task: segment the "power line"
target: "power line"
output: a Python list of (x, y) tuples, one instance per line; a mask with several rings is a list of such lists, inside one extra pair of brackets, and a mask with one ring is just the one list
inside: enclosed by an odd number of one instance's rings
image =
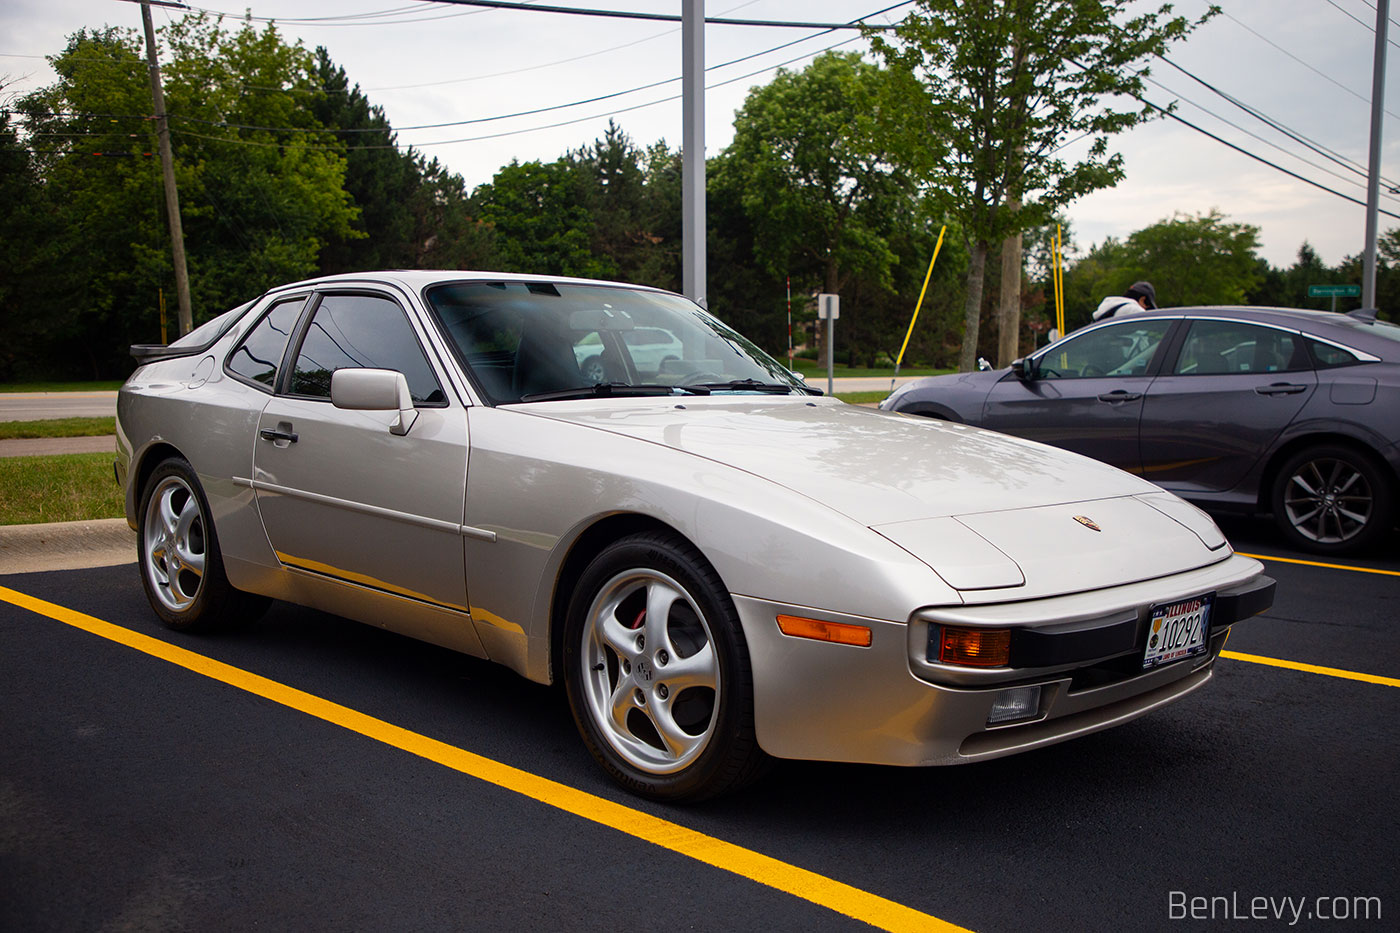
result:
[[(170, 115), (184, 122), (225, 128), (273, 132), (322, 133), (380, 133), (442, 128), (478, 124), (541, 114), (607, 100), (672, 83), (681, 80), (679, 76), (581, 100), (511, 113), (463, 120), (429, 124), (382, 128), (361, 128), (297, 127), (253, 125), (201, 119), (176, 113)], [(827, 28), (813, 34), (707, 67), (706, 72), (716, 71), (809, 41), (831, 33), (835, 29)], [(803, 56), (741, 76), (735, 80), (751, 77), (776, 67), (781, 67), (816, 53), (807, 53)], [(80, 114), (84, 116), (102, 116), (135, 119), (151, 119), (145, 115)], [(896, 4), (868, 15), (875, 16), (905, 4)], [(670, 96), (659, 103), (678, 99)], [(65, 114), (50, 112), (51, 116), (64, 116)], [(712, 86), (718, 87), (727, 82)]]
[[(1352, 20), (1356, 22), (1373, 34), (1375, 33), (1375, 28), (1336, 3), (1335, 0), (1326, 0), (1329, 4)], [(1387, 36), (1387, 43), (1400, 49), (1400, 44)], [(1374, 5), (1372, 9), (1374, 12)]]
[[(272, 148), (340, 151), (361, 150), (409, 149), (489, 140), (567, 126), (613, 116), (681, 99), (679, 94), (606, 112), (543, 125), (466, 138), (399, 144), (339, 146), (306, 145), (248, 140), (194, 133), (184, 130), (177, 131), (178, 135), (233, 144)], [(857, 41), (863, 37), (852, 37), (815, 52), (806, 53), (783, 62), (706, 86), (706, 91), (731, 84)]]
[[(681, 22), (682, 16), (674, 14), (649, 13), (589, 8), (566, 7), (538, 4), (527, 4), (510, 0), (438, 0), (444, 3), (485, 8), (612, 18), (675, 22)], [(864, 27), (858, 21), (843, 23), (740, 19), (721, 17), (705, 17), (705, 23), (716, 25), (752, 26), (788, 28), (845, 29), (871, 28), (876, 29), (891, 29), (895, 27), (883, 25)], [(868, 15), (874, 16), (908, 3), (900, 3)]]
[[(1368, 172), (1353, 161), (1297, 132), (1255, 107), (1244, 102), (1219, 88), (1163, 55), (1157, 55), (1161, 60), (1225, 100), (1279, 132), (1338, 165), (1363, 177), (1368, 177)], [(1192, 104), (1244, 132), (1248, 132), (1206, 108)]]
[[(1315, 74), (1354, 97), (1369, 105), (1369, 98), (1336, 80), (1331, 76), (1320, 70), (1227, 12), (1221, 11), (1224, 16), (1269, 45)], [(1400, 120), (1400, 115), (1385, 111), (1389, 115)]]
[[(681, 75), (626, 89), (575, 101), (506, 114), (429, 124), (392, 127), (393, 132), (451, 127), (478, 124), (541, 114), (599, 102), (681, 81)], [(280, 132), (301, 132), (370, 133), (385, 132), (383, 128), (353, 128), (345, 129), (261, 126), (206, 120), (174, 114), (178, 119), (189, 122), (240, 129)], [(826, 29), (816, 33), (705, 68), (706, 73), (735, 65), (827, 35), (836, 30)]]

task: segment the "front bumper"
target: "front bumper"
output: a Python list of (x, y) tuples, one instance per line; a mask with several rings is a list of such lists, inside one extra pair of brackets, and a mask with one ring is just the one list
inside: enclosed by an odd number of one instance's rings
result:
[[(908, 623), (859, 618), (735, 596), (754, 666), (756, 727), (760, 746), (776, 757), (916, 766), (954, 764), (998, 757), (1058, 742), (1125, 722), (1177, 699), (1207, 682), (1232, 624), (1272, 605), (1274, 586), (1257, 561), (1235, 555), (1212, 566), (1155, 580), (1055, 598), (967, 607), (931, 608), (914, 613)], [(1206, 653), (1145, 671), (1140, 669), (1151, 605), (1216, 592)], [(976, 670), (928, 662), (930, 630), (940, 624), (1012, 628), (1012, 667)], [(781, 635), (774, 620), (779, 613), (868, 626), (873, 631), (870, 648), (840, 645)], [(1012, 723), (987, 725), (993, 702), (1000, 690), (1013, 685), (1040, 686), (1037, 715)]]

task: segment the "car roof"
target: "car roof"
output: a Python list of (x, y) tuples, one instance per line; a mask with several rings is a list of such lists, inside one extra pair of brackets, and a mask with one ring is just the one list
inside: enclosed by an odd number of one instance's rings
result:
[(649, 286), (631, 283), (574, 277), (487, 271), (457, 270), (382, 270), (321, 276), (279, 286), (277, 290), (313, 287), (331, 284), (349, 284), (369, 282), (395, 282), (414, 292), (432, 285), (442, 283), (472, 281), (499, 282), (547, 282), (557, 284), (602, 285), (652, 291), (665, 291)]
[[(1267, 323), (1298, 330), (1316, 337), (1345, 344), (1392, 361), (1400, 357), (1400, 343), (1396, 337), (1378, 333), (1377, 328), (1396, 328), (1394, 324), (1382, 321), (1373, 322), (1338, 312), (1293, 308), (1258, 306), (1186, 306), (1133, 313), (1124, 317), (1135, 319), (1198, 317), (1229, 319)], [(1122, 320), (1126, 318), (1115, 317), (1109, 320)]]

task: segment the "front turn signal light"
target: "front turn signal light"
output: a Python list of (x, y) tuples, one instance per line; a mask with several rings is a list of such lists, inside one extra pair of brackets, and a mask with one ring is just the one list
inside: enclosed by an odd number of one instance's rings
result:
[(1009, 629), (990, 629), (941, 626), (939, 630), (937, 660), (942, 663), (959, 666), (991, 668), (1009, 666), (1009, 661), (1011, 633)]
[(777, 621), (780, 630), (786, 635), (861, 647), (869, 647), (872, 642), (872, 633), (870, 628), (853, 624), (830, 622), (778, 614)]

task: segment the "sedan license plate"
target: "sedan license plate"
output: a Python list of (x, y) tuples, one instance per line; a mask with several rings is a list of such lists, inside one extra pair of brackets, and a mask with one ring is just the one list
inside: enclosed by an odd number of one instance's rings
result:
[(1152, 607), (1147, 643), (1142, 665), (1144, 670), (1205, 652), (1214, 593), (1171, 603)]

